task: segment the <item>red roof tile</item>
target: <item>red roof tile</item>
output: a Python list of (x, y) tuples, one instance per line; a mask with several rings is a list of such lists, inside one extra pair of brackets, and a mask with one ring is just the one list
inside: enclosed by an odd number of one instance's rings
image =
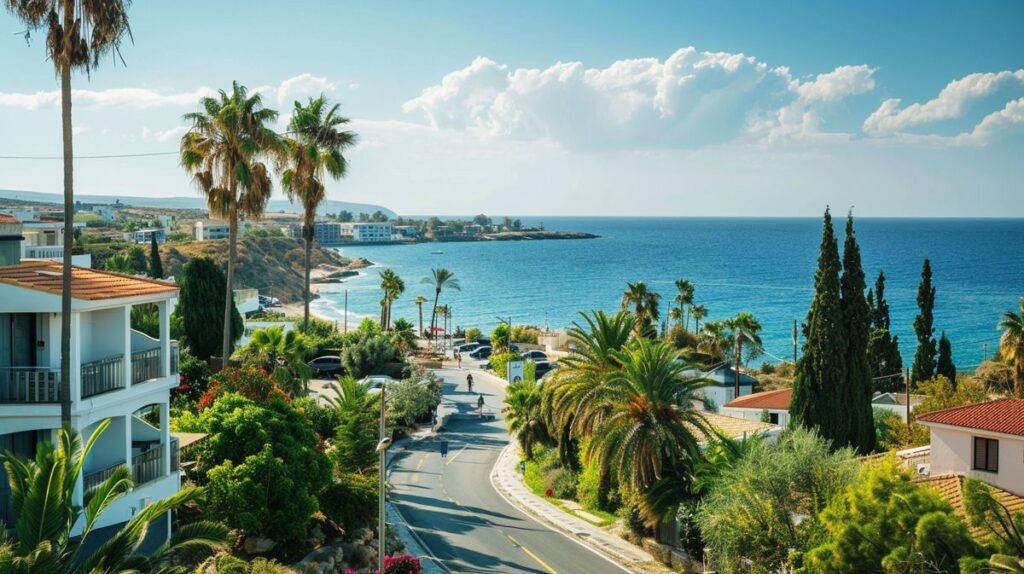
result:
[(788, 410), (790, 404), (792, 393), (791, 388), (760, 392), (742, 396), (734, 399), (726, 403), (725, 407)]
[(1001, 399), (993, 401), (962, 406), (932, 412), (915, 417), (918, 422), (949, 425), (1013, 435), (1024, 436), (1024, 399)]
[(0, 214), (0, 223), (18, 223), (19, 221), (16, 216), (8, 214)]
[[(72, 271), (72, 297), (82, 300), (97, 300), (176, 292), (179, 288), (172, 284), (145, 278), (134, 277), (108, 272), (73, 266)], [(0, 266), (0, 283), (36, 290), (59, 295), (62, 291), (62, 262), (47, 260), (27, 260), (18, 265)]]

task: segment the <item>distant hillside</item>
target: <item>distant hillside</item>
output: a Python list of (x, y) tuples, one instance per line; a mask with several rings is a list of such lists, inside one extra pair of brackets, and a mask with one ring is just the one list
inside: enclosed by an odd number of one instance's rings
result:
[[(76, 200), (88, 203), (112, 204), (118, 201), (126, 205), (142, 207), (180, 209), (206, 209), (205, 199), (197, 196), (169, 197), (170, 198), (103, 195), (76, 195)], [(378, 205), (326, 200), (322, 206), (322, 212), (333, 213), (345, 210), (355, 213), (372, 213), (379, 210), (390, 217), (396, 217), (395, 213), (388, 209)], [(29, 202), (61, 204), (63, 200), (62, 194), (0, 189), (0, 198)], [(276, 199), (269, 202), (267, 210), (271, 212), (300, 212), (300, 207), (286, 200)]]

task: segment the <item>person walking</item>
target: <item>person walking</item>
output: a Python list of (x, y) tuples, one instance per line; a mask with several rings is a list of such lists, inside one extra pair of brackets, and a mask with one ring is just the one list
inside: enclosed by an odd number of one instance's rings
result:
[(448, 441), (441, 441), (440, 444), (440, 453), (442, 458), (445, 459), (449, 449), (449, 445)]
[(473, 378), (471, 373), (469, 373), (466, 378), (469, 392), (472, 393), (473, 391)]
[(461, 354), (459, 351), (455, 351), (455, 356), (457, 363), (458, 368), (461, 368)]
[(479, 411), (480, 411), (481, 416), (483, 413), (483, 409), (485, 402), (484, 398), (482, 394), (480, 394), (480, 395), (477, 402)]

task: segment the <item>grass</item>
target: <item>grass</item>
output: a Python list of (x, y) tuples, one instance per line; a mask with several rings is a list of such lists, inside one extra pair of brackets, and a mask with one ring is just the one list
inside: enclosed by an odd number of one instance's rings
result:
[[(617, 522), (617, 517), (613, 514), (595, 509), (586, 509), (587, 513), (601, 520), (595, 522), (590, 516), (582, 515), (568, 505), (565, 500), (547, 496), (546, 491), (550, 487), (537, 461), (544, 455), (545, 450), (535, 453), (535, 460), (526, 462), (526, 470), (524, 476), (524, 482), (534, 494), (550, 502), (565, 512), (599, 527), (605, 527)], [(520, 466), (517, 461), (514, 470), (519, 471)]]
[(74, 214), (73, 222), (85, 223), (97, 221), (105, 221), (103, 218), (96, 214), (87, 212), (80, 212)]

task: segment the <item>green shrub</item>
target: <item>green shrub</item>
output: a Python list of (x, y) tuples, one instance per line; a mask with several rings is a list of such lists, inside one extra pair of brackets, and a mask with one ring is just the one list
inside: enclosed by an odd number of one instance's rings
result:
[(400, 378), (404, 366), (401, 354), (389, 337), (378, 332), (361, 332), (357, 339), (350, 343), (342, 350), (341, 357), (342, 363), (348, 374), (358, 379), (371, 375), (382, 374)]
[(199, 359), (186, 349), (181, 349), (179, 360), (179, 371), (180, 375), (179, 386), (171, 390), (171, 400), (172, 408), (189, 411), (195, 411), (199, 400), (208, 390), (209, 382), (212, 372), (207, 362)]
[(373, 525), (377, 518), (378, 479), (376, 474), (369, 474), (345, 473), (325, 489), (320, 498), (321, 511), (332, 521), (350, 532), (362, 527)]
[(492, 331), (490, 337), (491, 346), (494, 351), (503, 351), (507, 350), (509, 342), (509, 326), (505, 323), (499, 323)]
[(482, 334), (479, 328), (471, 327), (466, 329), (464, 335), (466, 342), (475, 342), (481, 338)]
[(323, 439), (330, 439), (334, 438), (336, 429), (341, 422), (341, 414), (339, 410), (322, 404), (318, 399), (310, 397), (306, 397), (293, 401), (294, 408), (305, 416), (316, 433)]
[(387, 394), (389, 416), (396, 424), (411, 427), (431, 413), (441, 401), (442, 391), (442, 383), (440, 378), (426, 370), (420, 369), (411, 377), (389, 385)]
[(517, 343), (538, 344), (539, 329), (536, 327), (525, 325), (514, 325), (511, 330), (510, 337), (512, 343)]
[[(507, 377), (507, 366), (509, 362), (522, 359), (517, 353), (506, 352), (493, 355), (489, 358), (491, 369), (495, 374), (502, 378)], [(524, 379), (529, 382), (535, 381), (536, 363), (531, 360), (526, 360), (524, 367)]]

